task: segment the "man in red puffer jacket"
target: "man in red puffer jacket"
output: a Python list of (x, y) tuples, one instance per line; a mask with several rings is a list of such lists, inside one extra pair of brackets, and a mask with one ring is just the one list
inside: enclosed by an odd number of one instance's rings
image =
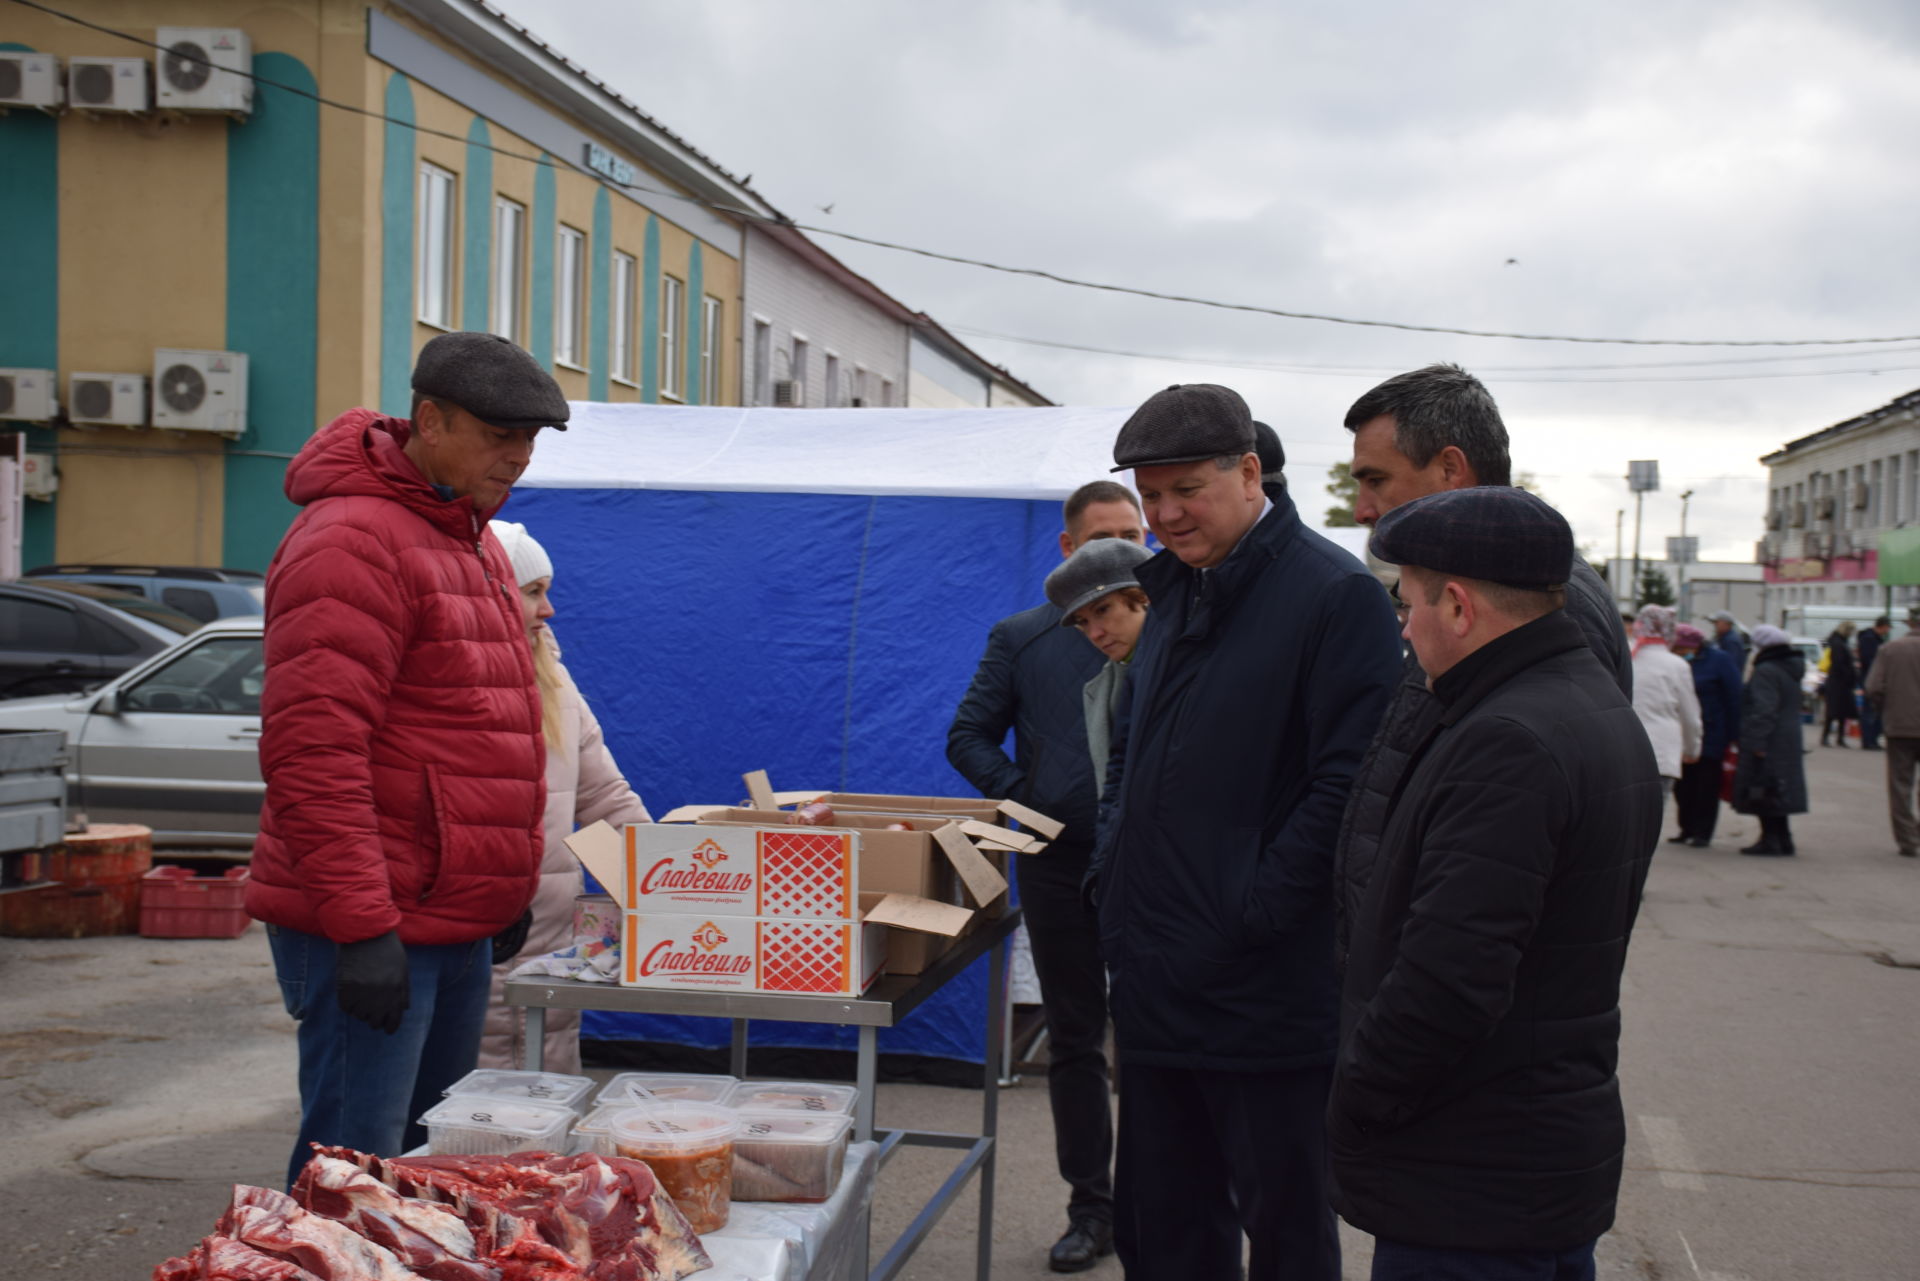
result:
[(287, 469), (286, 495), (302, 508), (267, 572), (266, 674), (260, 756), (266, 794), (247, 896), (248, 912), (265, 923), (284, 1002), (298, 1024), (302, 1126), (289, 1169), (290, 1185), (315, 1142), (393, 1156), (425, 1141), (416, 1119), (475, 1064), (494, 959), (517, 950), (541, 863), (545, 757), (539, 700), (510, 565), (487, 525), (529, 462), (538, 431), (564, 427), (570, 411), (555, 381), (523, 350), (491, 334), (439, 335), (419, 353), (410, 421), (355, 408), (315, 434)]

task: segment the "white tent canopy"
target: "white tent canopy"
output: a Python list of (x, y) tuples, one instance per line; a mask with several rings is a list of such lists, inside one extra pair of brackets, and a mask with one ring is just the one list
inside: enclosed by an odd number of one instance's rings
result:
[(1132, 408), (867, 409), (705, 408), (573, 401), (569, 431), (542, 433), (531, 466), (518, 484), (545, 489), (647, 489), (1063, 500), (1082, 484), (1109, 475), (1113, 440)]

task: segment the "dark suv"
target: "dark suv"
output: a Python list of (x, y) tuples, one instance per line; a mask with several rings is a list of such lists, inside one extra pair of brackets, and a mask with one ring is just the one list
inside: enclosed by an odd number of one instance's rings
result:
[(87, 565), (46, 565), (27, 571), (23, 579), (95, 583), (156, 601), (204, 623), (227, 617), (263, 615), (264, 611), (264, 576), (253, 571), (173, 566)]
[(81, 691), (121, 674), (201, 627), (200, 621), (159, 602), (88, 582), (44, 581), (0, 583), (0, 699)]

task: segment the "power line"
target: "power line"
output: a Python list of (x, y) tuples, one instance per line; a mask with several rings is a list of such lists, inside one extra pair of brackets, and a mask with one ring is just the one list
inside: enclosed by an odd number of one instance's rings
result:
[[(322, 105), (536, 164), (556, 163), (618, 189), (685, 201), (725, 215), (752, 222), (782, 226), (874, 247), (1001, 273), (1051, 281), (1066, 286), (1210, 308), (1337, 325), (1483, 338), (1604, 345), (1697, 347), (1759, 347), (1854, 346), (1920, 342), (1920, 334), (1854, 338), (1747, 339), (1668, 339), (1563, 335), (1490, 330), (1341, 316), (1214, 299), (1082, 279), (1039, 268), (1016, 266), (899, 243), (775, 217), (686, 194), (634, 183), (621, 183), (564, 158), (530, 155), (396, 118), (360, 105), (336, 100), (247, 71), (229, 71), (259, 83), (303, 97)], [(97, 32), (199, 62), (216, 70), (210, 60), (173, 53), (151, 40), (77, 17), (36, 0), (11, 0), (18, 4)]]

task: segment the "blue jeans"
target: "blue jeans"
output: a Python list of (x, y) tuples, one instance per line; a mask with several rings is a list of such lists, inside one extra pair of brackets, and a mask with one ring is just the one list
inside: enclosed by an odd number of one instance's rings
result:
[(381, 1156), (396, 1156), (427, 1141), (417, 1118), (439, 1101), (444, 1090), (475, 1067), (488, 1000), (491, 971), (491, 939), (451, 945), (409, 945), (410, 1003), (400, 1028), (389, 1036), (339, 1009), (335, 979), (338, 945), (324, 938), (269, 925), (269, 942), (285, 1008), (298, 1022), (299, 1082), (302, 1107), (301, 1127), (288, 1168), (289, 1187), (311, 1155), (309, 1143), (344, 1146)]
[(1595, 1240), (1565, 1251), (1482, 1251), (1416, 1246), (1376, 1238), (1371, 1281), (1595, 1281)]

